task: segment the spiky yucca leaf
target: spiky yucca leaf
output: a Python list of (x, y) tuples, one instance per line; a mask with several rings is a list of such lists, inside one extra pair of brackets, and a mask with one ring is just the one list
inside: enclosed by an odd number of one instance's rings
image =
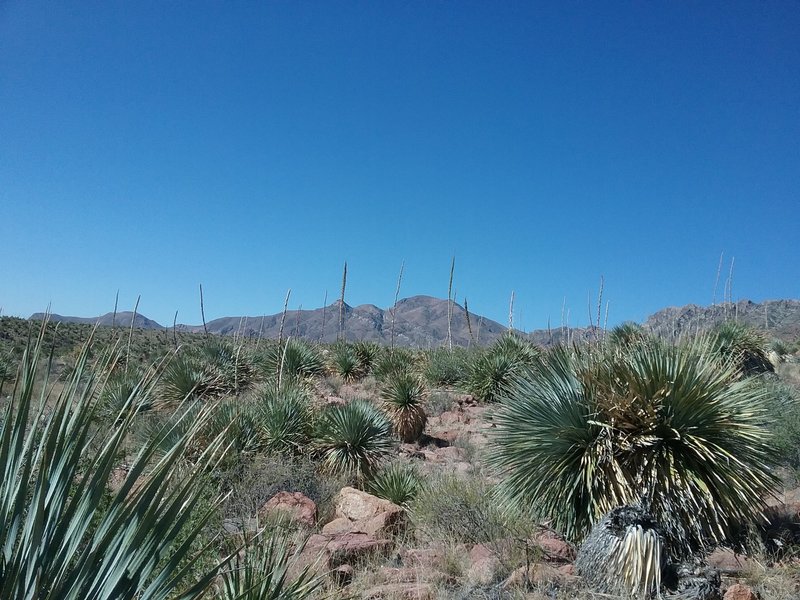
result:
[(614, 508), (640, 501), (664, 528), (671, 550), (683, 552), (726, 539), (736, 524), (760, 519), (763, 503), (776, 484), (768, 430), (764, 426), (764, 390), (751, 381), (734, 381), (731, 368), (709, 357), (707, 339), (690, 346), (677, 347), (664, 344), (636, 344), (628, 352), (603, 355), (556, 350), (515, 386), (495, 415), (490, 462), (503, 476), (502, 493), (506, 501), (524, 506), (542, 516), (552, 517), (555, 526), (573, 539), (582, 537), (597, 518)]
[(310, 436), (310, 421), (311, 417), (307, 393), (301, 387), (287, 383), (279, 388), (272, 386), (265, 388), (256, 399), (257, 417), (263, 442), (263, 447), (269, 452), (287, 455), (298, 454), (307, 446)]
[(366, 484), (366, 491), (376, 496), (387, 500), (405, 508), (409, 507), (410, 503), (416, 498), (423, 485), (423, 479), (418, 470), (411, 464), (400, 462), (394, 462), (375, 474)]
[[(107, 485), (118, 462), (135, 413), (135, 394), (120, 409), (113, 427), (94, 430), (103, 384), (99, 372), (108, 372), (114, 357), (101, 361), (100, 368), (88, 368), (86, 348), (78, 357), (75, 368), (62, 391), (49, 397), (47, 385), (35, 407), (34, 391), (42, 339), (41, 335), (35, 347), (29, 347), (23, 359), (22, 375), (0, 424), (0, 549), (0, 597), (25, 599), (104, 600), (135, 599), (199, 598), (213, 581), (217, 570), (201, 573), (197, 582), (186, 581), (189, 572), (191, 548), (214, 509), (196, 514), (204, 483), (203, 474), (214, 466), (223, 450), (222, 439), (215, 440), (199, 460), (196, 469), (186, 470), (180, 460), (194, 433), (208, 419), (205, 412), (198, 413), (194, 425), (160, 460), (156, 454), (157, 440), (141, 446), (117, 492), (109, 495)], [(153, 394), (156, 382), (146, 377), (140, 383), (143, 398)]]
[(418, 440), (423, 433), (427, 420), (423, 405), (425, 394), (424, 386), (417, 376), (407, 373), (400, 373), (392, 376), (383, 384), (380, 393), (385, 409), (391, 420), (395, 432), (404, 443), (412, 443)]
[(485, 352), (475, 357), (471, 370), (467, 386), (470, 392), (480, 400), (486, 402), (493, 402), (497, 400), (508, 391), (520, 374), (537, 363), (539, 354), (538, 350), (529, 343), (512, 334), (506, 334), (501, 337)]
[(315, 445), (322, 455), (328, 468), (335, 472), (368, 477), (393, 447), (390, 435), (391, 424), (381, 411), (366, 400), (355, 400), (345, 405), (330, 407), (323, 412), (317, 424), (315, 435)]
[(219, 600), (303, 600), (311, 597), (325, 582), (324, 576), (314, 574), (312, 570), (313, 562), (300, 567), (298, 561), (305, 544), (294, 545), (288, 530), (276, 526), (270, 529), (264, 528), (255, 535), (245, 534), (244, 547), (236, 553), (229, 567), (222, 571)]

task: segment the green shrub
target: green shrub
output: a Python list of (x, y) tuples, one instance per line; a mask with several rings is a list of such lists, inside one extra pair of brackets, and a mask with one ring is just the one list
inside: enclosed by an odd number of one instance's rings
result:
[(535, 366), (538, 362), (539, 352), (534, 346), (512, 334), (505, 334), (500, 338), (486, 351), (476, 356), (472, 365), (467, 388), (475, 397), (484, 402), (495, 402), (510, 389), (515, 380), (528, 369)]
[(332, 371), (337, 375), (345, 382), (352, 382), (364, 376), (364, 372), (357, 353), (353, 345), (345, 342), (341, 342), (332, 346), (330, 352), (330, 362)]
[(382, 386), (380, 393), (386, 411), (392, 423), (393, 429), (402, 442), (412, 443), (418, 440), (423, 433), (427, 420), (423, 404), (425, 396), (425, 388), (417, 376), (407, 373), (397, 373), (389, 377)]
[(295, 544), (290, 533), (286, 529), (279, 527), (263, 528), (256, 534), (244, 534), (244, 548), (230, 548), (234, 553), (234, 557), (229, 566), (222, 571), (219, 595), (220, 600), (301, 600), (312, 597), (325, 582), (324, 575), (315, 575), (312, 570), (314, 563), (308, 563), (301, 567), (299, 560), (304, 544)]
[(540, 367), (518, 382), (493, 416), (496, 427), (490, 439), (490, 463), (502, 479), (502, 496), (507, 504), (519, 506), (537, 516), (553, 518), (553, 526), (574, 540), (582, 537), (594, 521), (615, 507), (640, 502), (660, 522), (673, 548), (689, 551), (709, 542), (722, 542), (737, 524), (759, 519), (764, 500), (777, 484), (771, 469), (774, 455), (769, 432), (763, 425), (766, 417), (764, 388), (755, 381), (735, 381), (734, 367), (710, 357), (708, 340), (702, 339), (689, 346), (676, 347), (663, 344), (638, 344), (625, 353), (572, 353), (561, 348), (547, 355)]
[(455, 348), (451, 350), (444, 348), (432, 349), (426, 353), (423, 373), (426, 380), (431, 386), (451, 386), (459, 384), (466, 380), (469, 376), (470, 354), (468, 350), (461, 348)]
[(394, 462), (376, 473), (366, 484), (366, 491), (376, 496), (387, 500), (403, 507), (408, 508), (410, 504), (417, 496), (423, 485), (423, 478), (413, 465), (402, 462)]
[(299, 386), (285, 383), (281, 388), (270, 386), (266, 387), (258, 396), (255, 402), (257, 420), (263, 442), (261, 446), (269, 452), (286, 455), (299, 454), (306, 448), (310, 440), (311, 426), (311, 412), (307, 393)]
[(411, 516), (416, 527), (427, 537), (433, 540), (449, 540), (468, 544), (486, 543), (518, 535), (528, 525), (522, 526), (522, 521), (509, 517), (515, 513), (502, 511), (495, 497), (494, 487), (488, 484), (485, 478), (477, 476), (457, 476), (453, 474), (440, 474), (432, 478), (428, 484), (420, 488), (417, 497), (411, 504)]
[(379, 463), (394, 447), (390, 437), (391, 425), (383, 413), (366, 400), (355, 400), (345, 405), (328, 407), (320, 416), (315, 433), (315, 444), (329, 470), (335, 473), (341, 473), (358, 477), (369, 477), (377, 467)]

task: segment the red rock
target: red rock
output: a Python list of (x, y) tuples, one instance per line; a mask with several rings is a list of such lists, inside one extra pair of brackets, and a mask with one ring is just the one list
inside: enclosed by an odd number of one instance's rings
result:
[(496, 581), (501, 567), (500, 561), (495, 552), (488, 547), (482, 544), (476, 544), (470, 552), (470, 565), (467, 572), (467, 578), (472, 584), (488, 585)]
[(724, 574), (736, 574), (742, 571), (749, 571), (756, 567), (756, 563), (750, 559), (743, 555), (738, 555), (733, 551), (729, 549), (717, 548), (705, 559), (708, 565), (717, 569)]
[(300, 492), (295, 492), (281, 491), (268, 500), (258, 512), (260, 519), (269, 514), (273, 514), (277, 512), (282, 512), (288, 515), (291, 520), (302, 524), (309, 527), (313, 527), (316, 523), (316, 504), (310, 499)]
[(561, 562), (572, 562), (575, 558), (575, 551), (568, 543), (554, 533), (545, 531), (537, 536), (531, 541), (537, 546), (543, 550), (545, 555), (545, 559)]
[(744, 584), (738, 583), (728, 588), (724, 595), (723, 600), (758, 600), (758, 597), (754, 591), (748, 586)]
[(307, 565), (313, 565), (319, 570), (331, 570), (342, 565), (354, 562), (374, 554), (388, 552), (392, 546), (392, 542), (385, 540), (377, 540), (365, 533), (355, 532), (333, 535), (317, 534), (311, 536), (299, 558), (296, 566), (298, 570)]
[(402, 508), (388, 501), (351, 487), (344, 487), (340, 491), (336, 506), (336, 517), (344, 517), (352, 521), (357, 521), (369, 519), (381, 513), (388, 512), (402, 512)]

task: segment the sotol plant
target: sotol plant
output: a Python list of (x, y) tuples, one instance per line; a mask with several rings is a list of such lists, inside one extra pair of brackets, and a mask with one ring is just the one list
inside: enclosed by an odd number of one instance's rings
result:
[(395, 432), (402, 442), (409, 443), (416, 442), (423, 433), (427, 420), (423, 405), (425, 394), (425, 387), (417, 376), (409, 373), (400, 373), (392, 376), (383, 384), (380, 393), (386, 411), (390, 418)]
[(772, 471), (773, 452), (765, 422), (765, 391), (756, 382), (735, 380), (735, 365), (718, 361), (710, 355), (706, 337), (689, 346), (638, 344), (627, 350), (605, 354), (558, 349), (547, 356), (540, 367), (518, 382), (495, 414), (490, 463), (503, 478), (502, 499), (538, 515), (552, 518), (554, 526), (573, 539), (580, 539), (596, 519), (616, 507), (640, 502), (660, 523), (672, 552), (683, 553), (727, 538), (736, 525), (760, 519), (764, 501), (777, 483)]
[(383, 458), (392, 450), (393, 446), (390, 435), (391, 424), (381, 411), (366, 400), (355, 400), (343, 406), (332, 406), (322, 413), (317, 424), (315, 435), (315, 444), (329, 469), (334, 472), (361, 477), (369, 477), (375, 470)]
[(482, 401), (487, 402), (493, 402), (499, 399), (512, 385), (515, 381), (527, 368), (535, 365), (538, 360), (539, 352), (534, 346), (513, 334), (509, 333), (499, 338), (487, 351), (476, 356), (473, 363), (467, 385), (469, 391)]

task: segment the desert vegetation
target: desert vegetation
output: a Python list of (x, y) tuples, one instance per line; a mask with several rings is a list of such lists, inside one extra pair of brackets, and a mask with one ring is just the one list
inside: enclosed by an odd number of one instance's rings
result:
[[(794, 340), (771, 341), (755, 330), (733, 323), (669, 341), (632, 323), (579, 343), (541, 348), (509, 331), (487, 347), (388, 348), (367, 341), (320, 344), (296, 338), (261, 340), (0, 319), (0, 461), (5, 471), (0, 487), (0, 598), (541, 598), (646, 597), (677, 592), (679, 566), (689, 563), (721, 568), (724, 588), (742, 582), (766, 598), (789, 599), (800, 593), (800, 532), (793, 511), (800, 507), (800, 369)], [(582, 565), (614, 561), (613, 580), (589, 576)], [(730, 550), (747, 557), (747, 568), (734, 570), (718, 562)]]

